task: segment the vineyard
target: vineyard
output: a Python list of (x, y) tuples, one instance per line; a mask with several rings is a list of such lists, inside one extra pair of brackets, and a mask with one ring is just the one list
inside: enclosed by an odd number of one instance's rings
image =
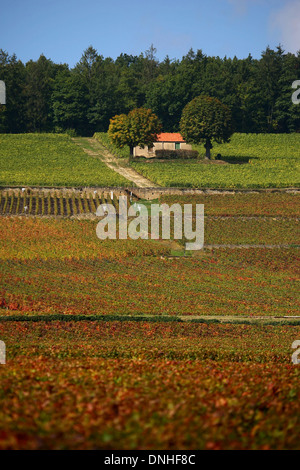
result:
[(299, 326), (264, 326), (179, 323), (119, 322), (13, 322), (0, 322), (0, 337), (5, 340), (9, 353), (9, 362), (1, 371), (0, 418), (1, 422), (0, 449), (104, 449), (108, 450), (159, 449), (171, 450), (196, 449), (299, 449), (300, 413), (299, 395), (300, 391), (300, 369), (290, 362), (291, 344), (300, 334)]
[[(170, 256), (170, 243), (162, 240), (98, 240), (95, 231), (97, 220), (68, 216), (74, 206), (90, 212), (102, 200), (109, 201), (111, 193), (61, 192), (53, 191), (28, 194), (5, 192), (1, 194), (1, 208), (15, 208), (19, 199), (19, 211), (31, 202), (31, 214), (2, 215), (0, 227), (0, 339), (6, 343), (7, 363), (0, 366), (1, 385), (0, 402), (0, 449), (165, 449), (299, 449), (299, 366), (291, 364), (292, 344), (300, 336), (298, 291), (299, 251), (296, 245), (299, 241), (298, 218), (299, 195), (292, 193), (187, 196), (179, 198), (181, 203), (204, 203), (206, 208), (205, 243), (217, 243), (221, 241), (289, 244), (287, 248), (205, 249), (195, 256), (179, 257)], [(42, 213), (43, 200), (45, 213), (54, 215), (42, 217), (35, 214), (38, 206)], [(174, 202), (174, 196), (163, 195), (160, 202)]]
[[(293, 134), (245, 134), (235, 133), (232, 137), (229, 143), (223, 144), (214, 144), (212, 151), (213, 159), (220, 153), (225, 160), (234, 161), (239, 161), (258, 160), (270, 163), (275, 160), (280, 159), (289, 161), (300, 158), (300, 135), (295, 133)], [(204, 150), (202, 146), (194, 146), (198, 151), (203, 154)]]
[(68, 135), (52, 134), (0, 134), (0, 186), (57, 186), (75, 187), (88, 186), (101, 187), (119, 186), (123, 187), (128, 185), (128, 180), (107, 167), (101, 160), (87, 154), (78, 146), (74, 143)]
[[(300, 339), (299, 301), (299, 191), (209, 192), (174, 196), (163, 192), (155, 203), (204, 205), (204, 248), (193, 253), (184, 251), (184, 240), (149, 239), (142, 240), (98, 239), (96, 229), (99, 219), (95, 212), (100, 204), (113, 204), (118, 216), (120, 195), (128, 195), (128, 202), (144, 203), (150, 212), (152, 201), (137, 199), (138, 190), (126, 188), (125, 180), (91, 155), (87, 155), (66, 136), (1, 136), (1, 183), (0, 200), (0, 339), (6, 346), (6, 364), (0, 364), (0, 449), (65, 449), (146, 450), (299, 449), (300, 413), (300, 366), (291, 362), (293, 342)], [(205, 165), (201, 163), (133, 163), (138, 170), (143, 169), (162, 182), (190, 185), (261, 185), (292, 185), (297, 182), (297, 147), (290, 146), (290, 153), (282, 154), (283, 140), (278, 139), (272, 147), (274, 158), (257, 159), (255, 143), (261, 139), (252, 136), (235, 155), (245, 163)], [(228, 161), (234, 157), (233, 149), (228, 148)], [(291, 142), (298, 142), (298, 137), (291, 135)]]
[(105, 193), (100, 190), (91, 192), (69, 191), (50, 190), (46, 191), (30, 191), (32, 190), (8, 190), (0, 191), (0, 215), (23, 215), (52, 216), (58, 216), (69, 217), (77, 215), (90, 214), (95, 214), (97, 207), (101, 204), (113, 204), (118, 212), (118, 196), (113, 192), (109, 193)]
[[(133, 168), (141, 174), (156, 183), (164, 187), (219, 188), (266, 188), (299, 187), (300, 183), (300, 134), (281, 135), (234, 134), (230, 143), (221, 145), (214, 145), (212, 153), (214, 159), (219, 152), (222, 156), (223, 164), (207, 164), (201, 160), (196, 161), (150, 162), (133, 162)], [(203, 156), (204, 149), (200, 146), (193, 146)]]
[[(97, 217), (79, 220), (71, 217), (1, 216), (0, 235), (1, 240), (0, 251), (1, 266), (0, 293), (1, 314), (7, 316), (16, 315), (96, 315), (100, 316), (117, 315), (185, 316), (201, 318), (208, 315), (214, 317), (222, 316), (240, 318), (246, 317), (293, 316), (298, 312), (297, 278), (299, 255), (299, 220), (297, 213), (299, 202), (299, 194), (274, 193), (270, 194), (206, 195), (186, 196), (178, 201), (205, 203), (205, 226), (204, 249), (189, 256), (175, 258), (172, 253), (174, 243), (167, 240), (99, 240), (96, 235)], [(174, 202), (174, 196), (163, 196), (161, 201)], [(225, 244), (232, 248), (206, 248)], [(243, 244), (250, 244), (249, 249), (242, 249)]]

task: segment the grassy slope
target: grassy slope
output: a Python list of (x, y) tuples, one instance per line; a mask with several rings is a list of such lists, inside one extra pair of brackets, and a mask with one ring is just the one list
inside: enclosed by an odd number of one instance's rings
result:
[(0, 134), (0, 185), (5, 186), (13, 185), (50, 186), (67, 186), (71, 187), (90, 186), (124, 186), (128, 185), (128, 181), (124, 178), (108, 168), (100, 160), (87, 155), (77, 146), (72, 141), (70, 137), (66, 135), (46, 134), (30, 134), (10, 135)]

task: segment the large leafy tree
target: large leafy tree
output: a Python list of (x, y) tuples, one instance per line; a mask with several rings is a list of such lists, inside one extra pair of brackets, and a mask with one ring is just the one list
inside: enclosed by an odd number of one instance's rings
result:
[(80, 75), (74, 73), (68, 70), (59, 73), (56, 77), (54, 88), (52, 95), (53, 121), (57, 128), (60, 128), (64, 130), (71, 129), (75, 129), (80, 135), (84, 135), (88, 133), (88, 125), (86, 116), (87, 112), (87, 102), (86, 98), (87, 94), (87, 90), (82, 80)]
[(231, 113), (230, 109), (219, 100), (208, 96), (200, 95), (187, 104), (183, 110), (180, 122), (180, 130), (183, 137), (188, 143), (195, 144), (203, 143), (206, 150), (206, 158), (211, 158), (211, 150), (213, 141), (217, 142), (217, 143), (228, 142), (233, 132)]
[(191, 92), (192, 83), (189, 75), (182, 73), (178, 73), (170, 74), (164, 77), (160, 75), (149, 87), (146, 97), (146, 106), (149, 106), (159, 117), (163, 123), (163, 127), (165, 131), (174, 132), (178, 131), (178, 125), (184, 106), (192, 99)]
[(135, 108), (127, 114), (115, 115), (110, 121), (108, 133), (110, 140), (116, 145), (121, 148), (127, 145), (130, 147), (130, 155), (133, 156), (133, 148), (140, 145), (143, 149), (146, 146), (150, 146), (157, 140), (157, 136), (161, 131), (161, 123), (156, 115), (152, 111), (151, 109), (141, 108)]
[(276, 132), (279, 124), (275, 118), (275, 107), (277, 99), (280, 98), (281, 90), (280, 77), (281, 79), (284, 52), (280, 45), (278, 46), (275, 51), (268, 47), (262, 54), (261, 60), (257, 63), (256, 76), (255, 76), (257, 88), (256, 92), (257, 104), (256, 108), (259, 109), (259, 106), (263, 106), (264, 118), (260, 125), (263, 132)]
[(99, 56), (94, 66), (94, 71), (95, 75), (93, 81), (93, 86), (90, 92), (90, 106), (87, 115), (90, 126), (94, 131), (106, 131), (111, 117), (122, 110), (120, 108), (120, 97), (118, 93), (119, 74), (119, 70), (111, 58), (107, 58), (104, 60)]
[(42, 54), (37, 61), (30, 61), (26, 63), (26, 78), (24, 88), (27, 128), (29, 132), (44, 132), (51, 131), (53, 127), (53, 112), (51, 104), (52, 93), (54, 88), (56, 75), (59, 71), (67, 69), (67, 64), (62, 64), (58, 65), (53, 63), (50, 59), (48, 59)]

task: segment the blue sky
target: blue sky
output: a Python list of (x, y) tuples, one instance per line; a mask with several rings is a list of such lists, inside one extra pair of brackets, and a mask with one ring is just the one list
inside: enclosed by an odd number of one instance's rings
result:
[(280, 42), (286, 51), (296, 53), (300, 48), (300, 0), (151, 0), (147, 2), (141, 0), (0, 0), (0, 47), (10, 54), (15, 53), (24, 63), (30, 59), (37, 60), (41, 53), (56, 63), (68, 63), (72, 68), (79, 60), (84, 50), (91, 44), (102, 56), (115, 58), (122, 53), (137, 55), (147, 50), (152, 43), (157, 50), (156, 57), (162, 61), (167, 55), (172, 59), (181, 59), (191, 47), (196, 51), (201, 48), (206, 55), (246, 58), (250, 52), (254, 58), (259, 58), (263, 50), (269, 45), (274, 49)]

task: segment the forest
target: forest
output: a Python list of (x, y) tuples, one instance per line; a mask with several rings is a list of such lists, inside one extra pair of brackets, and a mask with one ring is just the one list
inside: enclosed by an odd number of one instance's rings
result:
[(167, 56), (160, 62), (156, 57), (157, 49), (152, 44), (149, 49), (139, 55), (120, 54), (115, 60), (109, 57), (103, 57), (91, 45), (85, 50), (77, 64), (72, 68), (67, 64), (56, 64), (42, 54), (37, 61), (31, 60), (24, 64), (16, 56), (0, 49), (0, 79), (5, 81), (7, 96), (6, 106), (0, 104), (0, 133), (52, 132), (86, 136), (91, 136), (96, 132), (106, 132), (111, 118), (117, 114), (127, 113), (134, 108), (143, 107), (150, 108), (160, 118), (165, 132), (178, 131), (182, 110), (187, 103), (198, 95), (208, 95), (219, 99), (231, 109), (235, 132), (250, 133), (287, 133), (300, 131), (300, 107), (292, 103), (292, 83), (300, 77), (300, 51), (296, 54), (286, 53), (280, 45), (274, 50), (268, 47), (262, 53), (260, 59), (255, 59), (250, 55), (245, 59), (212, 57), (205, 55), (203, 51), (190, 49), (182, 59), (172, 59)]

